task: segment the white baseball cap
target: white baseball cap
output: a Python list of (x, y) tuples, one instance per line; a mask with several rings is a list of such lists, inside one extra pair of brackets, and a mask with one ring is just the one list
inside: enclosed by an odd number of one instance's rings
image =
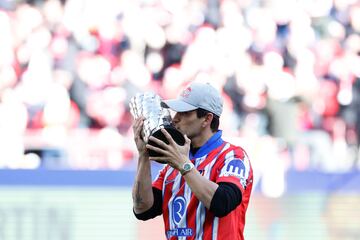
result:
[(221, 96), (218, 90), (208, 83), (193, 82), (184, 89), (178, 97), (177, 99), (163, 100), (162, 102), (162, 106), (173, 110), (176, 112), (185, 112), (194, 110), (200, 108), (208, 111), (220, 117), (223, 109), (223, 101)]

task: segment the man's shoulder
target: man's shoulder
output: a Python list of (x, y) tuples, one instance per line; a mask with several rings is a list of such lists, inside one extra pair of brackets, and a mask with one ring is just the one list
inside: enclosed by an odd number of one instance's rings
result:
[(224, 140), (225, 146), (223, 150), (223, 154), (224, 152), (229, 153), (230, 151), (232, 155), (233, 154), (238, 157), (242, 158), (246, 156), (247, 156), (247, 154), (244, 148), (238, 145), (236, 145), (232, 143), (225, 141)]

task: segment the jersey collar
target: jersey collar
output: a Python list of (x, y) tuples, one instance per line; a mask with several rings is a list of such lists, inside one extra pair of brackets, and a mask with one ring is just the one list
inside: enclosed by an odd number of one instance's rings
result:
[(198, 158), (202, 157), (218, 147), (224, 142), (222, 138), (222, 132), (223, 131), (219, 130), (201, 147), (193, 156), (191, 152), (189, 154), (190, 159), (194, 158)]

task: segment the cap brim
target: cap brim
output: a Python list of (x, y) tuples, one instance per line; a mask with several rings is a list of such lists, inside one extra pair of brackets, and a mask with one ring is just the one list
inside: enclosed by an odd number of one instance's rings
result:
[(181, 100), (175, 99), (171, 99), (173, 100), (166, 100), (162, 101), (162, 106), (168, 108), (169, 108), (175, 111), (176, 112), (185, 112), (194, 110), (198, 108), (198, 107), (192, 105), (185, 102)]

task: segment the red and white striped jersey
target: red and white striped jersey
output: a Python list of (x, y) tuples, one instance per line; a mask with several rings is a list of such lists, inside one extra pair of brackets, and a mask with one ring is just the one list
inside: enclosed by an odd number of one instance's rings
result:
[(221, 139), (221, 131), (219, 131), (193, 156), (189, 156), (196, 168), (204, 177), (216, 183), (225, 182), (236, 184), (242, 192), (242, 201), (240, 205), (226, 216), (221, 218), (217, 217), (211, 212), (196, 198), (180, 173), (168, 165), (165, 165), (153, 182), (153, 186), (162, 191), (163, 203), (162, 209), (165, 228), (166, 237), (171, 240), (178, 239), (187, 239), (222, 240), (227, 239), (236, 240), (240, 240), (244, 239), (243, 233), (245, 222), (245, 216), (252, 188), (253, 176), (252, 168), (248, 157), (245, 151), (241, 148), (226, 142)]

